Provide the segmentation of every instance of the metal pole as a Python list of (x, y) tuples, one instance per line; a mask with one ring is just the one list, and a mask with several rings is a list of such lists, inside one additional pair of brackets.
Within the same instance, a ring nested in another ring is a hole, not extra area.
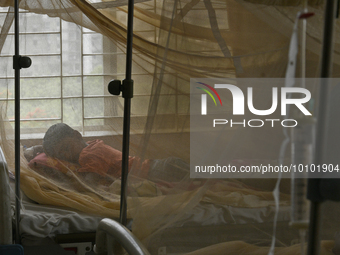
[[(16, 180), (15, 184), (16, 202), (16, 213), (15, 217), (16, 221), (16, 243), (21, 245), (20, 230), (20, 225), (19, 227), (20, 219), (20, 161), (20, 67), (14, 64), (15, 74), (15, 180)], [(13, 60), (15, 63), (16, 59), (20, 57), (19, 52), (19, 0), (15, 0), (14, 4), (15, 20), (15, 55)]]
[[(324, 18), (324, 29), (321, 62), (321, 71), (320, 76), (321, 80), (319, 92), (318, 112), (317, 117), (316, 142), (315, 149), (314, 164), (319, 165), (323, 164), (325, 159), (326, 137), (329, 107), (329, 84), (327, 79), (322, 79), (331, 77), (332, 67), (333, 39), (334, 21), (336, 14), (337, 0), (327, 0), (326, 2)], [(324, 199), (320, 196), (320, 179), (309, 179), (308, 186), (308, 197), (311, 201), (310, 214), (310, 223), (308, 239), (308, 246), (307, 255), (315, 255), (320, 253), (320, 238), (319, 234), (321, 227), (321, 205)]]
[(130, 129), (131, 100), (133, 92), (133, 81), (131, 80), (132, 66), (132, 56), (133, 26), (134, 0), (129, 0), (128, 5), (128, 10), (127, 33), (127, 43), (126, 66), (126, 77), (123, 83), (122, 92), (123, 90), (124, 104), (124, 110), (123, 133), (122, 156), (122, 166), (121, 189), (120, 217), (120, 223), (126, 226), (127, 220), (127, 203), (126, 199), (127, 181), (129, 166), (129, 151)]

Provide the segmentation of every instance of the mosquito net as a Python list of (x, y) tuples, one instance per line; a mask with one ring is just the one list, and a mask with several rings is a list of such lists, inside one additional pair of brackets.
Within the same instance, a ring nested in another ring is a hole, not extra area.
[[(277, 254), (299, 254), (300, 246), (290, 246), (297, 242), (298, 232), (289, 228), (290, 214), (290, 179), (282, 179), (278, 197), (273, 194), (277, 178), (190, 178), (190, 134), (195, 132), (190, 125), (190, 95), (200, 79), (215, 78), (220, 79), (285, 78), (290, 42), (297, 13), (303, 10), (303, 1), (181, 0), (135, 0), (132, 76), (134, 82), (134, 95), (132, 99), (128, 188), (128, 218), (132, 221), (131, 229), (153, 254), (187, 253), (194, 254), (267, 254), (273, 238), (277, 240)], [(119, 218), (120, 190), (120, 175), (123, 117), (123, 97), (109, 95), (107, 84), (113, 79), (123, 80), (125, 76), (127, 1), (81, 0), (20, 0), (20, 54), (30, 56), (32, 60), (32, 67), (21, 70), (21, 189), (31, 199), (42, 205), (56, 205), (115, 219)], [(222, 139), (209, 139), (199, 144), (199, 148), (224, 144), (222, 158), (228, 163), (245, 166), (266, 163), (277, 164), (284, 134), (280, 125), (273, 127), (268, 125), (260, 129), (232, 128)], [(1, 61), (0, 65), (1, 143), (11, 170), (14, 171), (14, 75), (11, 58), (14, 54), (13, 1), (0, 1), (0, 18), (1, 34), (0, 41)], [(296, 77), (314, 78), (319, 76), (323, 17), (323, 1), (309, 1), (308, 11), (316, 14), (306, 22), (306, 42), (297, 46), (304, 49), (304, 55), (298, 50)], [(339, 36), (336, 32), (333, 71), (335, 78), (339, 75)], [(266, 109), (271, 105), (271, 96), (265, 94), (255, 100)], [(332, 254), (333, 241), (323, 241), (322, 254)], [(322, 239), (332, 239), (337, 224), (330, 224)], [(302, 37), (303, 23), (298, 22), (298, 36)], [(290, 162), (290, 153), (288, 149), (283, 160)], [(300, 65), (304, 57), (306, 62), (305, 71)], [(261, 86), (255, 91), (267, 93)], [(230, 106), (233, 100), (229, 98), (225, 103)]]

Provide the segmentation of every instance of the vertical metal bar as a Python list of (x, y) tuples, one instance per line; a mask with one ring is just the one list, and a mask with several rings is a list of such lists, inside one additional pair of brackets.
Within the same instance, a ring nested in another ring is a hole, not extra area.
[(126, 65), (126, 80), (131, 80), (132, 66), (132, 57), (133, 37), (133, 25), (134, 5), (134, 0), (129, 0), (128, 5), (128, 12), (127, 31), (127, 46)]
[[(120, 216), (120, 223), (126, 226), (127, 220), (127, 203), (126, 199), (127, 181), (129, 165), (129, 151), (130, 129), (130, 125), (131, 103), (131, 98), (125, 96), (124, 101), (124, 119), (123, 124), (122, 159), (122, 168), (121, 191)], [(132, 65), (132, 56), (133, 34), (133, 26), (134, 4), (134, 0), (129, 0), (128, 5), (127, 35), (127, 43), (126, 66), (126, 72), (125, 81), (131, 81)]]
[(62, 20), (60, 17), (59, 22), (59, 28), (60, 40), (59, 38), (60, 44), (60, 83), (60, 101), (61, 119), (62, 124), (64, 121), (64, 117), (63, 100), (63, 55), (62, 34), (63, 33), (62, 28)]
[[(337, 8), (337, 4), (338, 0), (327, 0), (326, 3), (324, 18), (325, 17), (324, 25), (323, 42), (322, 51), (321, 68), (321, 72), (320, 77), (322, 78), (326, 78), (331, 77), (332, 71), (332, 64), (333, 64), (332, 60), (333, 50), (334, 26)], [(324, 99), (323, 96), (322, 99)], [(320, 106), (322, 106), (321, 103)]]
[[(327, 126), (328, 122), (329, 94), (329, 88), (328, 79), (322, 79), (331, 77), (332, 68), (333, 36), (334, 24), (336, 13), (337, 0), (327, 0), (326, 2), (324, 18), (324, 28), (321, 61), (321, 71), (320, 76), (322, 80), (320, 84), (317, 120), (316, 139), (314, 162), (314, 164), (319, 165), (323, 164), (325, 159), (326, 139)], [(320, 179), (309, 179), (308, 184), (308, 197), (311, 201), (310, 214), (310, 222), (308, 240), (308, 244), (307, 255), (315, 255), (320, 253), (320, 241), (321, 217), (321, 204), (324, 199), (320, 196), (319, 187)]]
[[(15, 217), (16, 223), (16, 243), (21, 244), (20, 231), (20, 224), (19, 226), (20, 220), (20, 182), (20, 68), (16, 64), (15, 73), (15, 177), (16, 181), (15, 185), (16, 201), (16, 213)], [(19, 0), (15, 0), (14, 2), (15, 24), (14, 22), (15, 30), (15, 57), (19, 57)]]
[(310, 210), (310, 221), (309, 228), (308, 243), (307, 254), (310, 255), (316, 255), (320, 253), (320, 241), (321, 221), (321, 202), (313, 201), (311, 201)]

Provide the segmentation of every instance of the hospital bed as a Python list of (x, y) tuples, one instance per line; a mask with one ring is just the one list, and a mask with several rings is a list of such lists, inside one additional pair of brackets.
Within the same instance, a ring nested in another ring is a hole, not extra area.
[[(177, 221), (166, 228), (147, 245), (151, 254), (181, 254), (205, 247), (217, 243), (235, 240), (241, 240), (262, 245), (268, 245), (272, 234), (275, 211), (274, 206), (270, 206), (254, 208), (244, 208), (227, 205), (216, 205), (205, 202), (201, 202), (181, 216)], [(20, 228), (23, 245), (48, 245), (52, 242), (60, 243), (66, 249), (76, 245), (79, 254), (86, 254), (92, 250), (96, 233), (99, 226), (103, 225), (102, 221), (103, 217), (88, 214), (72, 209), (38, 204), (31, 200), (22, 193), (22, 204)], [(11, 210), (1, 211), (2, 220), (8, 228), (12, 230), (13, 208), (15, 198), (14, 193), (14, 181), (7, 170), (6, 163), (2, 159), (1, 168), (3, 188), (2, 193), (4, 204), (11, 204)], [(282, 244), (290, 245), (292, 239), (297, 238), (297, 234), (292, 236), (288, 226), (290, 215), (289, 206), (281, 206), (278, 216), (278, 226), (281, 231), (276, 235)], [(6, 229), (2, 236), (9, 236)], [(106, 226), (102, 227), (107, 230), (112, 228)], [(105, 223), (111, 226), (113, 222)], [(117, 230), (117, 226), (112, 229)]]
[[(269, 243), (273, 223), (275, 210), (273, 206), (257, 208), (239, 208), (231, 206), (216, 205), (202, 202), (187, 212), (178, 220), (159, 234), (148, 247), (151, 254), (179, 254), (192, 251), (212, 244), (234, 240), (242, 240), (250, 242), (267, 240), (261, 244), (265, 245)], [(49, 245), (53, 242), (61, 243), (63, 247), (68, 248), (73, 245), (79, 249), (78, 255), (84, 254), (93, 248), (94, 241), (98, 226), (102, 225), (102, 217), (88, 214), (68, 208), (37, 204), (22, 193), (22, 204), (20, 228), (23, 245), (37, 245), (42, 246)], [(2, 198), (3, 204), (11, 205), (11, 207), (5, 206), (1, 208), (2, 225), (8, 229), (2, 228), (2, 241), (4, 236), (9, 237), (8, 230), (12, 229), (14, 198), (14, 181), (7, 170), (5, 161), (1, 161)], [(287, 235), (289, 216), (289, 206), (281, 207), (278, 217), (278, 225), (286, 230), (279, 233), (277, 237), (280, 241), (288, 245), (291, 241), (291, 235)], [(101, 226), (106, 230), (111, 228)], [(190, 242), (190, 237), (195, 239)], [(8, 239), (7, 244), (12, 242)]]

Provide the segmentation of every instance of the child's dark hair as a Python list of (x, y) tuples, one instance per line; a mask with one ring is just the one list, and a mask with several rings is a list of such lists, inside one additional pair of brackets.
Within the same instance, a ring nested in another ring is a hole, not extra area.
[(66, 137), (71, 137), (74, 135), (74, 131), (71, 127), (66, 124), (62, 123), (58, 123), (53, 125), (47, 130), (43, 139), (43, 148), (46, 154), (52, 157), (55, 157), (54, 148), (56, 144), (57, 144)]

